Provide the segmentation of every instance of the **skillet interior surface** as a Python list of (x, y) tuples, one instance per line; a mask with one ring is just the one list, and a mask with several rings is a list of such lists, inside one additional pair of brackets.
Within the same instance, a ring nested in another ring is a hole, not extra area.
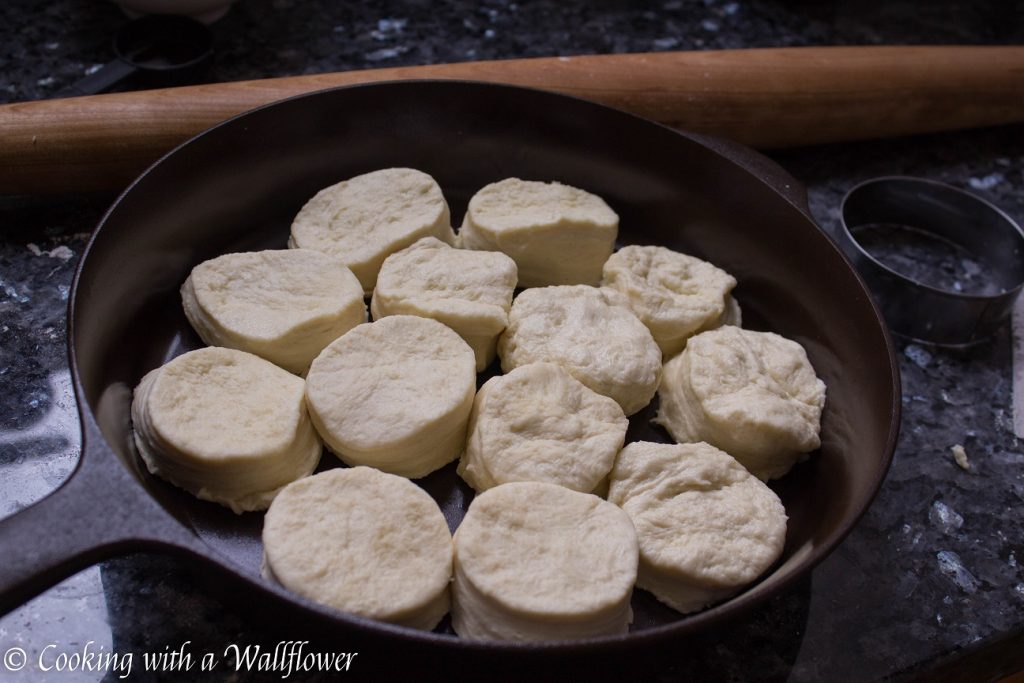
[[(511, 87), (455, 82), (418, 82), (356, 86), (304, 96), (259, 109), (211, 129), (167, 156), (130, 187), (102, 221), (83, 263), (74, 300), (73, 345), (85, 409), (92, 412), (111, 448), (152, 496), (241, 572), (256, 575), (259, 571), (261, 514), (234, 515), (228, 509), (192, 498), (143, 471), (132, 444), (129, 420), (130, 392), (145, 372), (201, 344), (183, 316), (178, 290), (193, 265), (226, 252), (285, 246), (292, 217), (317, 190), (354, 175), (391, 166), (410, 166), (434, 175), (448, 199), (456, 227), (472, 194), (484, 185), (509, 176), (566, 182), (602, 196), (620, 215), (620, 244), (659, 244), (709, 260), (735, 275), (746, 327), (775, 331), (802, 343), (828, 388), (820, 451), (772, 486), (782, 497), (790, 519), (784, 556), (762, 580), (737, 597), (698, 616), (683, 618), (642, 591), (635, 592), (633, 631), (681, 633), (698, 624), (745, 609), (788, 585), (836, 546), (870, 502), (892, 458), (898, 419), (898, 379), (884, 328), (864, 288), (840, 253), (804, 213), (760, 177), (689, 137), (623, 113), (572, 98)], [(473, 495), (450, 465), (419, 482), (438, 500), (453, 530)], [(655, 405), (632, 417), (628, 440), (670, 441), (665, 431), (650, 424)], [(325, 452), (322, 466), (335, 466), (334, 456)]]

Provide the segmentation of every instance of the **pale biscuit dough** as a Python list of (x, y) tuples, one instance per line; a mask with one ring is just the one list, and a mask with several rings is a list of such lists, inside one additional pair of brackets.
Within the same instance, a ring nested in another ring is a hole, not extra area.
[(314, 471), (323, 449), (307, 413), (304, 398), (304, 380), (252, 354), (225, 348), (209, 347), (186, 353), (147, 374), (136, 388), (131, 408), (135, 443), (149, 471), (205, 500), (226, 505), (236, 512), (266, 509), (281, 487)]
[(450, 224), (449, 208), (436, 181), (426, 173), (409, 168), (389, 168), (360, 175), (323, 189), (307, 202), (296, 216), (291, 227), (289, 247), (313, 249), (329, 254), (351, 269), (359, 280), (366, 295), (372, 294), (380, 267), (387, 256), (408, 246), (423, 237), (433, 236), (451, 244), (456, 240)]
[(331, 469), (286, 486), (270, 506), (263, 525), (264, 576), (309, 599), (357, 615), (423, 630), (432, 629), (449, 610), (453, 547), (450, 531), (437, 504), (426, 492), (406, 479), (365, 467)]
[(820, 421), (825, 399), (825, 384), (816, 376), (802, 345), (773, 333), (750, 331), (731, 326), (725, 326), (690, 338), (684, 351), (666, 364), (659, 392), (660, 410), (655, 421), (664, 426), (678, 443), (705, 441), (728, 452), (758, 478), (765, 480), (781, 477), (797, 462), (820, 445)]
[(632, 246), (624, 247), (610, 257), (603, 266), (602, 286), (612, 288), (626, 296), (629, 306), (651, 332), (666, 359), (684, 349), (687, 338), (698, 332), (728, 324), (740, 325), (740, 309), (730, 293), (736, 285), (735, 278), (708, 262), (659, 246)]
[(361, 285), (349, 269), (324, 253), (303, 249), (292, 249), (227, 254), (204, 262), (195, 267), (181, 288), (184, 312), (201, 339), (209, 345), (238, 349), (258, 355), (296, 374), (304, 373), (313, 359), (329, 343), (368, 318)]
[(639, 539), (640, 559), (637, 586), (653, 593), (660, 601), (683, 613), (693, 612), (731, 596), (756, 579), (778, 559), (784, 547), (787, 517), (779, 497), (726, 453), (705, 443), (667, 445), (647, 442), (633, 442), (621, 451), (611, 475), (608, 500), (622, 507), (633, 521)]
[(549, 363), (534, 363), (514, 369), (506, 375), (493, 377), (485, 383), (477, 394), (470, 419), (469, 436), (458, 470), (463, 479), (479, 492), (511, 481), (540, 481), (558, 484), (577, 491), (593, 492), (602, 484), (624, 442), (628, 421), (619, 405), (612, 399), (595, 393), (570, 375), (560, 366)]
[(601, 267), (612, 251), (618, 231), (618, 216), (601, 198), (583, 190), (556, 182), (549, 183), (510, 178), (485, 186), (471, 198), (458, 237), (463, 248), (503, 252), (513, 258), (519, 269), (519, 286), (528, 287), (564, 284), (598, 285), (601, 277)]
[(464, 448), (467, 424), (475, 393), (476, 374), (474, 352), (454, 331), (437, 321), (416, 316), (396, 315), (356, 327), (325, 348), (312, 364), (307, 377), (307, 402), (314, 425), (328, 446), (343, 461), (351, 465), (369, 465), (391, 473), (413, 478), (422, 477), (455, 459)]
[(559, 640), (625, 634), (632, 617), (630, 601), (638, 564), (637, 536), (628, 517), (621, 509), (591, 494), (577, 492), (552, 484), (536, 482), (515, 482), (489, 489), (474, 499), (454, 537), (455, 547), (452, 624), (459, 636), (478, 639), (511, 640)]
[(581, 285), (545, 287), (525, 290), (514, 300), (510, 313), (508, 327), (498, 340), (498, 354), (505, 372), (526, 364), (545, 361), (560, 365), (587, 387), (618, 402), (627, 416), (638, 412), (651, 401), (660, 380), (662, 355), (650, 332), (625, 304), (624, 297), (612, 290)]
[(516, 266), (512, 259), (501, 253), (455, 249), (434, 237), (427, 237), (388, 257), (381, 268), (370, 305), (375, 320), (389, 315), (404, 314), (433, 318), (452, 328), (470, 345), (476, 356), (476, 369), (480, 372), (494, 360), (497, 337), (506, 326), (517, 278)]

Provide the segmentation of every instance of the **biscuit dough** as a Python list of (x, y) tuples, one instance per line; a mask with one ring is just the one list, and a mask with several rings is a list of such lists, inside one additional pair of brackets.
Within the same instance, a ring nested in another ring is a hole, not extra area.
[(591, 494), (576, 492), (554, 484), (535, 482), (515, 482), (489, 489), (474, 499), (454, 537), (455, 547), (452, 624), (459, 636), (478, 639), (511, 640), (564, 640), (626, 633), (632, 617), (630, 601), (637, 570), (638, 550), (636, 534), (627, 515), (619, 508)]
[(508, 327), (499, 339), (498, 350), (503, 371), (508, 372), (517, 367), (536, 362), (551, 362), (561, 366), (590, 389), (617, 401), (627, 416), (636, 413), (651, 401), (659, 383), (662, 355), (650, 332), (625, 304), (624, 297), (612, 290), (580, 285), (537, 288), (524, 291), (514, 300), (510, 313)]
[(321, 190), (303, 206), (292, 223), (289, 247), (314, 249), (335, 257), (352, 270), (360, 282), (366, 295), (372, 294), (381, 265), (387, 256), (410, 245), (422, 237), (432, 236), (453, 245), (455, 237), (450, 224), (449, 208), (436, 181), (426, 173), (409, 168), (389, 168), (360, 175)]
[(597, 285), (601, 277), (601, 267), (612, 251), (618, 230), (618, 215), (599, 197), (580, 189), (556, 182), (549, 183), (509, 178), (484, 187), (471, 198), (459, 235), (461, 246), (468, 249), (500, 251), (512, 257), (518, 266), (520, 287), (531, 287), (562, 284), (580, 284)]
[(634, 442), (622, 449), (610, 477), (609, 501), (622, 507), (632, 520), (639, 538), (640, 558), (637, 586), (650, 591), (662, 602), (682, 613), (694, 612), (730, 596), (755, 580), (778, 559), (784, 547), (787, 517), (780, 499), (769, 487), (751, 475), (730, 455), (705, 443), (673, 444)]
[(388, 257), (382, 266), (373, 295), (371, 309), (375, 320), (389, 315), (404, 314), (433, 318), (452, 328), (468, 343), (475, 353), (477, 372), (482, 371), (494, 360), (497, 337), (505, 329), (517, 279), (515, 262), (502, 253), (455, 249), (434, 237), (427, 237)]
[(678, 443), (705, 441), (728, 452), (758, 478), (765, 480), (781, 477), (797, 462), (820, 445), (820, 421), (825, 399), (825, 384), (816, 376), (802, 345), (773, 333), (750, 331), (731, 326), (725, 326), (690, 338), (684, 351), (665, 365), (663, 380), (659, 389), (660, 411), (655, 421), (663, 425)]
[(476, 365), (473, 351), (453, 330), (432, 319), (398, 314), (356, 327), (332, 343), (313, 362), (307, 376), (307, 401), (313, 424), (330, 449), (348, 465), (369, 465), (391, 473), (413, 478), (422, 477), (455, 459), (464, 449), (467, 424), (475, 393)]
[(594, 492), (604, 480), (624, 442), (628, 421), (617, 402), (589, 389), (559, 366), (549, 363), (534, 363), (516, 368), (506, 375), (493, 377), (485, 383), (477, 394), (470, 419), (469, 436), (458, 470), (463, 479), (479, 492), (511, 481), (540, 481), (558, 484), (577, 491)]
[(650, 330), (666, 358), (673, 356), (685, 346), (687, 338), (698, 332), (727, 324), (740, 325), (740, 308), (730, 294), (736, 283), (735, 278), (708, 262), (659, 246), (630, 246), (624, 247), (610, 257), (603, 266), (602, 286), (614, 289), (625, 296), (631, 309)]
[(293, 483), (281, 491), (266, 514), (263, 530), (264, 576), (307, 598), (357, 615), (423, 630), (432, 629), (449, 610), (453, 549), (451, 535), (438, 505), (426, 492), (406, 479), (365, 467), (331, 469)]
[(309, 419), (304, 400), (304, 380), (252, 354), (225, 348), (209, 347), (186, 353), (145, 375), (136, 389), (131, 408), (135, 444), (149, 471), (205, 500), (228, 506), (237, 513), (266, 509), (279, 490), (287, 484), (311, 473), (319, 461), (322, 445)]
[(181, 288), (184, 312), (201, 339), (208, 345), (238, 349), (258, 355), (296, 374), (304, 373), (313, 359), (329, 343), (368, 318), (361, 285), (349, 269), (323, 253), (304, 249), (292, 249), (227, 254), (204, 262), (195, 267)]

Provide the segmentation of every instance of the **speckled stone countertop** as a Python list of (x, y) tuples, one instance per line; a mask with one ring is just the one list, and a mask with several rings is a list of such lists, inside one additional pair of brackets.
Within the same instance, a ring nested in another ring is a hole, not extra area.
[[(873, 506), (845, 542), (801, 584), (720, 632), (699, 640), (660, 680), (872, 681), (886, 679), (986, 680), (1024, 667), (1024, 446), (1012, 433), (1010, 331), (1007, 325), (991, 340), (964, 352), (897, 340), (903, 383), (903, 428), (892, 468)], [(931, 43), (1024, 44), (1021, 2), (902, 2), (816, 3), (794, 0), (667, 0), (658, 3), (461, 0), (439, 3), (405, 0), (364, 3), (323, 0), (242, 0), (215, 26), (216, 56), (202, 79), (209, 82), (367, 67), (542, 55), (794, 45)], [(65, 353), (65, 308), (75, 264), (90, 231), (114, 196), (0, 199), (0, 515), (10, 515), (54, 489), (73, 469), (80, 443)], [(41, 651), (81, 652), (91, 640), (93, 651), (160, 652), (191, 640), (193, 651), (222, 650), (230, 643), (277, 643), (279, 637), (249, 624), (242, 614), (225, 605), (218, 591), (199, 585), (181, 559), (139, 553), (86, 569), (0, 620), (0, 654), (18, 646), (27, 652), (30, 666), (15, 674), (0, 664), (0, 680), (50, 680), (35, 667)], [(835, 228), (841, 195), (863, 178), (904, 173), (941, 180), (989, 199), (1018, 221), (1024, 220), (1024, 127), (1013, 127), (778, 152), (772, 156), (809, 187), (812, 211), (826, 231)], [(11, 2), (0, 4), (0, 102), (49, 97), (110, 58), (109, 37), (125, 18), (113, 4), (91, 0), (55, 0), (47, 3)], [(49, 673), (60, 680), (118, 680), (117, 672)], [(231, 680), (281, 680), (281, 673), (242, 673)], [(970, 467), (958, 467), (949, 448), (964, 445)], [(137, 661), (131, 680), (145, 680)]]

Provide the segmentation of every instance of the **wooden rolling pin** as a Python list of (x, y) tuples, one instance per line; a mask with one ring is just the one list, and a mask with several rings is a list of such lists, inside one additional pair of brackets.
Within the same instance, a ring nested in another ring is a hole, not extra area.
[(561, 57), (390, 68), (206, 85), (0, 105), (0, 195), (118, 189), (175, 145), (215, 123), (255, 106), (309, 91), (350, 84), (399, 79), (468, 79), (515, 84), (567, 93), (611, 105), (683, 129), (722, 135), (761, 149), (876, 138), (1024, 121), (1024, 47), (918, 47), (815, 47)]

